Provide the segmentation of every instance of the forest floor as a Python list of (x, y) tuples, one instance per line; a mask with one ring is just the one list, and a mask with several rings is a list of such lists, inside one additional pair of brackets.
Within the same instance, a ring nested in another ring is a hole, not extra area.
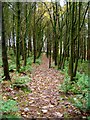
[[(19, 109), (18, 114), (20, 115), (24, 118), (49, 118), (53, 119), (58, 118), (71, 118), (75, 119), (78, 118), (79, 120), (79, 115), (81, 118), (82, 114), (79, 109), (74, 106), (73, 105), (68, 99), (69, 97), (69, 95), (64, 94), (59, 91), (59, 85), (63, 83), (64, 77), (64, 75), (59, 71), (53, 68), (49, 68), (49, 61), (44, 53), (42, 56), (42, 62), (41, 64), (37, 66), (38, 65), (33, 64), (33, 69), (30, 75), (31, 79), (31, 82), (28, 83), (28, 87), (33, 91), (27, 94), (26, 94), (20, 89), (6, 90), (5, 86), (3, 84), (2, 89), (3, 99), (7, 99), (10, 97), (11, 97), (18, 102), (18, 105)], [(14, 73), (13, 72), (11, 75), (12, 79), (14, 75)], [(23, 74), (23, 73), (19, 75), (25, 76), (27, 74)]]

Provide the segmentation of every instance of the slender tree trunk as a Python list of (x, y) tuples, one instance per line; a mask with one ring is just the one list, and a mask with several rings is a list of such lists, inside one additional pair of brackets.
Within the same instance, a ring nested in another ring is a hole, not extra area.
[(30, 51), (32, 54), (32, 47), (31, 34), (31, 30), (30, 29), (29, 34), (28, 47), (28, 58), (29, 56)]
[(34, 52), (34, 64), (36, 61), (36, 26), (35, 23), (36, 25), (35, 20), (36, 6), (36, 3), (34, 3), (34, 21), (33, 34), (33, 40)]
[(86, 38), (84, 36), (84, 56), (83, 57), (85, 62), (86, 58)]
[(5, 36), (5, 29), (4, 16), (4, 6), (5, 8), (4, 4), (5, 4), (3, 1), (2, 6), (2, 59), (4, 72), (5, 80), (10, 80), (9, 71), (9, 69), (7, 57), (7, 50)]
[(62, 25), (63, 21), (62, 23), (63, 19), (61, 18), (60, 31), (60, 55), (58, 68), (61, 69), (62, 59)]
[(80, 39), (80, 21), (81, 9), (81, 3), (79, 1), (79, 12), (78, 25), (78, 32), (77, 30), (78, 35), (77, 46), (77, 55), (75, 63), (75, 67), (73, 75), (74, 78), (76, 75), (76, 73), (78, 65), (79, 53), (80, 41), (79, 43)]
[[(66, 11), (66, 42), (68, 46), (68, 3), (67, 1), (66, 8), (67, 6)], [(68, 49), (66, 49), (67, 46), (65, 44), (65, 51), (64, 49), (65, 57), (69, 58), (68, 57)]]
[(67, 18), (66, 22), (66, 26), (67, 28), (66, 29), (67, 33), (66, 31), (67, 37), (67, 44), (68, 42), (67, 47), (67, 54), (66, 52), (67, 56), (67, 61), (69, 58), (69, 44), (68, 46), (69, 42), (69, 18), (68, 20), (69, 12), (68, 8), (69, 10), (68, 5), (68, 1), (67, 3), (67, 11), (66, 20)]
[(55, 7), (53, 4), (53, 22), (54, 20), (53, 30), (54, 44), (54, 52), (53, 50), (54, 55), (53, 58), (54, 56), (55, 66), (57, 65), (58, 51), (58, 43), (57, 30), (56, 31), (57, 25), (57, 10), (58, 12), (57, 7), (57, 3), (55, 3)]
[[(24, 37), (23, 33), (24, 35), (23, 31), (23, 27), (21, 25), (21, 28), (20, 28), (22, 32), (21, 31), (20, 38), (20, 55), (22, 55), (22, 60), (24, 60)], [(20, 17), (20, 19), (21, 19), (21, 18)]]
[(20, 3), (18, 2), (16, 3), (17, 7), (17, 25), (16, 38), (16, 68), (19, 73), (20, 65)]
[(25, 27), (26, 30), (25, 30), (24, 43), (24, 66), (26, 66), (27, 56), (27, 49), (26, 44), (27, 46), (26, 42), (27, 38), (27, 3), (25, 5), (25, 12), (26, 24), (26, 29)]
[(9, 46), (9, 52), (11, 47), (10, 36), (9, 38), (9, 44), (8, 48)]
[(52, 45), (51, 44), (51, 35), (50, 38), (50, 49), (49, 60), (49, 68), (51, 68), (51, 49)]
[[(48, 35), (47, 35), (47, 59), (49, 55), (49, 40), (48, 40)], [(48, 33), (47, 33), (48, 34)]]
[[(33, 4), (29, 3), (29, 14), (27, 16), (27, 21), (30, 21), (26, 23), (29, 24), (27, 26), (28, 30), (27, 28), (28, 40), (28, 58), (31, 52), (31, 56), (32, 54), (32, 36), (31, 32), (32, 30), (31, 26), (32, 14), (33, 13), (32, 10), (32, 5)], [(27, 12), (28, 12), (28, 11), (27, 10)]]
[(74, 32), (73, 30), (74, 24), (73, 20), (74, 22), (74, 4), (76, 3), (72, 2), (71, 10), (70, 14), (71, 12), (71, 45), (70, 58), (70, 64), (69, 62), (70, 70), (70, 78), (72, 82), (73, 80), (73, 72), (74, 66), (73, 62), (74, 58), (73, 60), (74, 47), (74, 38), (73, 40)]
[(14, 24), (15, 16), (13, 12), (13, 28), (12, 32), (13, 38), (13, 48), (14, 54), (16, 54), (15, 41), (15, 32), (14, 34), (15, 30), (15, 24), (14, 26), (15, 22)]
[(89, 85), (88, 94), (88, 109), (90, 112), (90, 0), (88, 3), (89, 6), (88, 11), (88, 40), (87, 45), (88, 43), (88, 49), (87, 47), (88, 51), (87, 54), (88, 54), (87, 58), (88, 56), (88, 87)]
[(87, 49), (87, 59), (90, 63), (90, 0), (88, 3), (89, 8), (88, 6), (88, 37), (87, 46), (88, 44)]

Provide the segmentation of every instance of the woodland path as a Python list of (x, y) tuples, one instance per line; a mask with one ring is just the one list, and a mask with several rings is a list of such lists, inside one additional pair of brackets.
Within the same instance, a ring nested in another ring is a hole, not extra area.
[[(22, 116), (29, 118), (58, 118), (67, 117), (67, 115), (69, 115), (73, 117), (75, 116), (76, 117), (79, 113), (77, 112), (79, 112), (72, 104), (67, 101), (67, 97), (66, 96), (63, 100), (59, 92), (58, 86), (62, 83), (64, 76), (59, 72), (61, 71), (56, 70), (53, 68), (49, 68), (48, 65), (49, 62), (45, 55), (43, 55), (42, 58), (42, 64), (35, 68), (35, 69), (32, 74), (32, 81), (30, 82), (30, 86), (32, 93), (29, 94), (27, 98), (28, 103), (26, 107), (26, 113), (24, 116), (22, 113)], [(28, 107), (29, 109), (29, 110), (27, 109)]]

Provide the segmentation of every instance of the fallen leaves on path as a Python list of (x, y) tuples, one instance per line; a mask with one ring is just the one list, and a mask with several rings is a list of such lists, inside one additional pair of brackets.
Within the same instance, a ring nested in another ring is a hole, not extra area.
[[(27, 98), (28, 102), (28, 112), (25, 116), (25, 114), (24, 115), (22, 114), (23, 117), (31, 118), (35, 117), (33, 118), (39, 118), (41, 117), (46, 118), (44, 117), (49, 118), (51, 117), (56, 118), (69, 117), (71, 115), (76, 115), (76, 113), (74, 112), (76, 108), (70, 103), (62, 99), (60, 99), (61, 97), (59, 93), (58, 86), (59, 85), (63, 82), (63, 80), (64, 76), (59, 72), (61, 71), (56, 70), (53, 68), (49, 68), (48, 64), (49, 62), (45, 55), (43, 55), (42, 60), (42, 64), (40, 66), (36, 67), (32, 75), (32, 81), (29, 83), (32, 93), (28, 94)], [(25, 111), (23, 112), (25, 113)]]
[[(22, 117), (27, 118), (60, 118), (65, 117), (63, 118), (73, 117), (77, 117), (77, 115), (79, 116), (81, 114), (79, 110), (72, 105), (68, 100), (68, 96), (67, 98), (64, 94), (64, 99), (62, 96), (59, 92), (58, 86), (63, 82), (64, 75), (59, 72), (61, 71), (56, 70), (53, 68), (49, 68), (49, 62), (45, 55), (43, 55), (42, 58), (42, 64), (37, 67), (34, 65), (33, 64), (34, 68), (31, 75), (30, 75), (32, 78), (32, 80), (28, 85), (32, 92), (33, 93), (26, 94), (20, 90), (16, 91), (17, 90), (13, 90), (13, 91), (9, 88), (8, 87), (6, 91), (10, 94), (8, 96), (11, 95), (13, 99), (17, 101), (20, 109), (19, 108), (19, 113)], [(8, 92), (9, 89), (12, 92)], [(7, 95), (6, 98), (4, 99), (7, 99)]]

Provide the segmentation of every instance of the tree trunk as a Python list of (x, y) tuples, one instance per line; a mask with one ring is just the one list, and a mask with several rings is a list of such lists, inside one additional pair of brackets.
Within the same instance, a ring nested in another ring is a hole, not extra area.
[(15, 31), (15, 27), (14, 29), (15, 25), (14, 26), (15, 23), (14, 22), (15, 16), (13, 12), (13, 28), (12, 32), (13, 36), (13, 48), (14, 54), (16, 54), (15, 41), (15, 32), (14, 34)]
[[(48, 35), (47, 35), (47, 58), (49, 57), (49, 40), (48, 40)], [(47, 33), (48, 34), (48, 33)]]
[(77, 54), (75, 63), (75, 67), (73, 75), (74, 78), (76, 75), (76, 73), (78, 65), (79, 53), (80, 41), (80, 21), (81, 9), (81, 3), (79, 1), (79, 12), (78, 25), (78, 32), (77, 30), (78, 35), (77, 44)]
[(51, 68), (51, 47), (52, 49), (51, 40), (51, 35), (50, 38), (50, 49), (49, 60), (49, 68)]
[(36, 61), (36, 27), (35, 23), (36, 25), (35, 20), (36, 7), (36, 3), (34, 3), (34, 23), (33, 27), (34, 25), (33, 30), (33, 40), (34, 52), (34, 64)]
[(61, 18), (60, 31), (60, 55), (59, 62), (58, 69), (61, 69), (62, 59), (62, 27), (63, 19)]
[(2, 59), (4, 72), (5, 80), (10, 80), (9, 71), (9, 69), (7, 57), (7, 50), (5, 36), (5, 29), (4, 16), (4, 6), (5, 8), (4, 4), (6, 3), (2, 3)]
[(87, 49), (87, 59), (90, 63), (90, 0), (88, 3), (89, 8), (88, 6), (88, 37), (87, 46), (88, 44)]
[(32, 48), (31, 35), (31, 30), (30, 29), (29, 34), (28, 47), (28, 58), (29, 56), (30, 51), (32, 54)]
[(16, 36), (16, 69), (19, 73), (20, 65), (20, 3), (18, 2), (16, 3), (17, 7), (17, 29), (16, 33), (17, 31)]
[(71, 40), (70, 38), (71, 41), (70, 40), (71, 43), (71, 47), (70, 56), (70, 60), (69, 64), (70, 68), (69, 67), (70, 73), (70, 80), (73, 81), (73, 70), (74, 66), (73, 62), (74, 58), (73, 57), (74, 53), (73, 55), (74, 51), (74, 38), (73, 40), (74, 32), (73, 30), (74, 24), (73, 20), (74, 22), (74, 4), (76, 3), (72, 2), (71, 11), (70, 9), (71, 13), (70, 11), (71, 17), (71, 35), (70, 33), (71, 37)]
[(24, 66), (26, 66), (27, 58), (27, 49), (26, 45), (27, 35), (27, 2), (25, 5), (25, 15), (26, 21), (25, 19), (26, 24), (25, 22), (26, 26), (25, 30), (26, 29), (25, 31), (24, 42)]
[(88, 49), (87, 47), (88, 51), (87, 55), (88, 54), (87, 58), (88, 56), (88, 87), (89, 85), (88, 92), (88, 109), (90, 112), (90, 0), (88, 3), (89, 7), (88, 8)]

